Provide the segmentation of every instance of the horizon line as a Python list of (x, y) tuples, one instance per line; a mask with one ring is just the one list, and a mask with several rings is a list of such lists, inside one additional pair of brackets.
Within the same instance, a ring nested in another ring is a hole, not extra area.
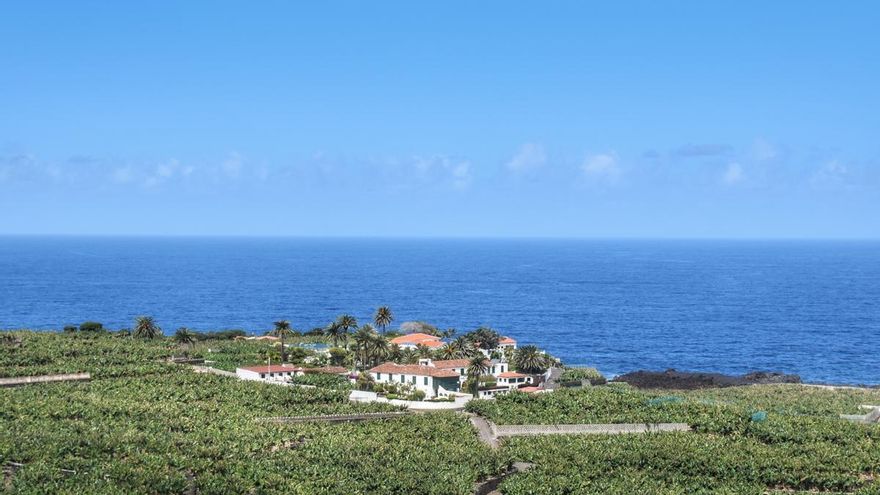
[(539, 240), (574, 241), (844, 241), (857, 242), (861, 241), (874, 242), (880, 241), (880, 237), (858, 237), (840, 236), (818, 237), (796, 236), (628, 236), (566, 236), (544, 235), (532, 236), (524, 235), (350, 235), (280, 234), (175, 234), (153, 233), (126, 233), (118, 234), (96, 233), (0, 233), (0, 238), (132, 238), (201, 239), (266, 239), (331, 240)]

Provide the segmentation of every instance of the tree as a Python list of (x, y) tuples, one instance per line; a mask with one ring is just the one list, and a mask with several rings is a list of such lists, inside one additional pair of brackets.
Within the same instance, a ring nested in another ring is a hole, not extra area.
[(383, 335), (375, 334), (373, 338), (372, 348), (373, 352), (372, 356), (374, 365), (378, 365), (380, 361), (385, 360), (389, 355), (391, 351), (391, 346), (388, 340)]
[(517, 370), (526, 373), (534, 373), (532, 374), (543, 373), (548, 368), (549, 362), (545, 354), (535, 345), (524, 345), (515, 351), (513, 363)]
[(416, 352), (417, 356), (421, 359), (427, 359), (433, 357), (433, 352), (430, 348), (425, 345), (420, 343), (416, 347)]
[(441, 332), (441, 337), (445, 339), (448, 339), (453, 337), (456, 333), (457, 332), (455, 328), (447, 328), (447, 329)]
[(386, 326), (391, 324), (391, 322), (395, 319), (391, 310), (388, 306), (380, 306), (377, 310), (374, 316), (374, 323), (382, 329), (382, 333), (385, 334)]
[(464, 336), (459, 336), (446, 345), (446, 349), (449, 349), (449, 359), (460, 359), (472, 357), (481, 354), (476, 349), (468, 338)]
[(334, 321), (328, 325), (324, 332), (328, 336), (330, 336), (333, 342), (334, 347), (338, 347), (338, 343), (342, 338), (343, 330), (338, 322)]
[(272, 331), (272, 335), (280, 338), (281, 350), (280, 352), (281, 356), (281, 363), (283, 364), (286, 359), (286, 352), (284, 342), (285, 337), (292, 335), (292, 331), (290, 326), (290, 322), (286, 320), (280, 320), (274, 322), (274, 330)]
[(173, 337), (174, 341), (178, 344), (182, 346), (191, 346), (195, 341), (195, 335), (190, 330), (185, 327), (180, 327), (175, 333)]
[(501, 338), (500, 334), (491, 328), (485, 327), (481, 327), (468, 334), (469, 339), (478, 347), (487, 350), (495, 349), (498, 345)]
[(343, 314), (338, 317), (335, 323), (341, 331), (341, 335), (344, 342), (347, 342), (348, 336), (349, 331), (358, 327), (358, 324), (356, 318), (352, 316), (347, 314)]
[(369, 361), (370, 353), (376, 333), (373, 327), (369, 324), (365, 324), (356, 331), (353, 335), (353, 339), (355, 343), (355, 353), (356, 359), (362, 368), (366, 367), (366, 363)]
[(466, 370), (467, 376), (470, 383), (471, 392), (476, 398), (478, 395), (479, 378), (488, 370), (488, 366), (484, 357), (482, 356), (472, 357)]
[(138, 316), (135, 320), (135, 328), (132, 336), (139, 338), (152, 339), (162, 335), (162, 330), (156, 324), (153, 317), (149, 316)]

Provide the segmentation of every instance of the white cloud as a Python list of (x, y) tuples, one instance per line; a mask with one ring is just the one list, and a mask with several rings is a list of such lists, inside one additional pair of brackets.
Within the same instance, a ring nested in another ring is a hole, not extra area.
[(722, 179), (725, 184), (732, 185), (739, 183), (745, 179), (745, 175), (742, 166), (738, 163), (729, 163), (723, 174)]
[(844, 164), (837, 160), (833, 160), (826, 163), (815, 172), (811, 178), (810, 182), (813, 187), (818, 188), (831, 188), (845, 186), (847, 181), (848, 169)]
[(758, 161), (769, 161), (775, 159), (780, 153), (776, 146), (760, 137), (753, 142), (751, 149), (751, 155)]
[(430, 157), (422, 157), (418, 156), (414, 157), (412, 164), (416, 171), (418, 178), (423, 181), (437, 181), (451, 183), (452, 187), (458, 190), (463, 190), (470, 186), (472, 180), (471, 171), (471, 164), (469, 160), (451, 158), (446, 156), (439, 155)]
[(126, 166), (114, 169), (111, 176), (112, 180), (117, 183), (123, 184), (131, 182), (134, 178), (134, 172), (131, 166)]
[(587, 156), (581, 164), (581, 171), (586, 178), (592, 180), (603, 180), (612, 182), (616, 181), (620, 174), (620, 170), (617, 153), (613, 152), (603, 153)]
[(535, 143), (527, 143), (522, 145), (515, 155), (507, 162), (506, 167), (510, 170), (517, 173), (535, 169), (544, 166), (546, 162), (546, 154), (542, 145)]
[(238, 152), (232, 152), (229, 156), (221, 165), (223, 172), (230, 178), (235, 179), (239, 177), (243, 164), (243, 158)]

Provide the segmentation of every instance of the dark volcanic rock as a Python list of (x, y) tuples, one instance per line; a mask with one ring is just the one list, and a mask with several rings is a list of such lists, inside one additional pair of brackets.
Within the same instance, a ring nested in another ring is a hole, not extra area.
[(739, 376), (716, 373), (690, 372), (681, 372), (674, 369), (670, 369), (662, 372), (641, 370), (621, 375), (611, 381), (627, 383), (638, 388), (647, 388), (678, 389), (687, 390), (692, 389), (725, 387), (758, 384), (793, 383), (801, 383), (799, 375), (791, 375), (774, 372), (754, 372)]

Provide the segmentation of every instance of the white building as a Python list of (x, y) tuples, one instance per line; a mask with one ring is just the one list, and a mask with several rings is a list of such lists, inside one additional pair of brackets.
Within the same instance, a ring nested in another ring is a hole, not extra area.
[(240, 379), (247, 380), (257, 380), (271, 382), (286, 382), (292, 377), (298, 374), (302, 374), (303, 368), (291, 365), (260, 365), (258, 366), (236, 368), (236, 374)]
[[(442, 369), (447, 369), (452, 370), (459, 374), (459, 381), (464, 382), (467, 378), (467, 369), (470, 363), (470, 359), (454, 359), (452, 360), (422, 360), (422, 362), (427, 361), (429, 365)], [(487, 370), (486, 374), (496, 377), (501, 374), (509, 371), (509, 363), (498, 360), (487, 360), (483, 361)]]
[(497, 376), (497, 385), (500, 387), (505, 387), (509, 390), (517, 389), (532, 383), (532, 376), (516, 372), (509, 372), (511, 371), (502, 373)]
[(443, 369), (432, 365), (431, 360), (423, 360), (423, 364), (413, 365), (401, 365), (391, 362), (386, 362), (367, 371), (377, 383), (389, 383), (406, 384), (417, 390), (424, 391), (426, 399), (441, 396), (445, 396), (453, 392), (459, 391), (459, 373), (450, 369)]

